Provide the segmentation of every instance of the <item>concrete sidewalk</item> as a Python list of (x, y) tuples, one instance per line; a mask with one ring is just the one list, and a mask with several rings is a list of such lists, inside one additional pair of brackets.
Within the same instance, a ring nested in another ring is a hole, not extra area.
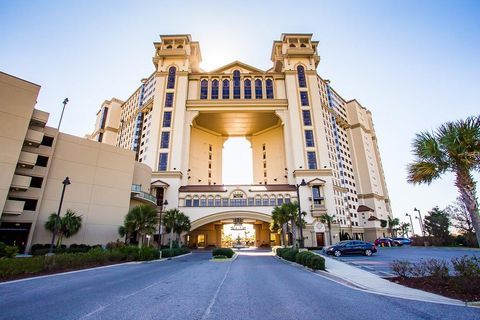
[(339, 280), (334, 278), (336, 277), (349, 283), (360, 289), (379, 294), (389, 296), (421, 301), (465, 306), (465, 302), (458, 300), (449, 298), (424, 291), (403, 286), (382, 278), (374, 274), (349, 265), (348, 264), (326, 256), (322, 255), (325, 259), (326, 269), (329, 273), (318, 273), (327, 277), (331, 275), (333, 280)]

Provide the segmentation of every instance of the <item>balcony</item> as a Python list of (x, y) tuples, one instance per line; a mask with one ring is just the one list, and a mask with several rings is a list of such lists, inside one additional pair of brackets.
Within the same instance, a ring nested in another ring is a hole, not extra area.
[(18, 191), (25, 191), (29, 188), (30, 184), (32, 178), (28, 176), (19, 175), (15, 174), (12, 181), (10, 188), (13, 190)]
[(25, 201), (10, 200), (6, 200), (5, 205), (3, 211), (4, 214), (9, 214), (18, 215), (22, 214), (24, 208), (25, 202)]
[(320, 217), (328, 212), (325, 206), (325, 202), (323, 196), (322, 198), (318, 198), (313, 200), (314, 202), (311, 206), (311, 211), (312, 217)]
[(132, 183), (131, 190), (131, 199), (133, 199), (150, 204), (156, 205), (157, 201), (156, 197), (148, 193), (141, 190), (141, 185), (133, 184)]
[(34, 167), (38, 157), (38, 155), (36, 154), (24, 151), (23, 150), (20, 154), (20, 156), (18, 162), (19, 166), (23, 168), (32, 168)]
[(43, 132), (37, 131), (30, 129), (28, 129), (25, 139), (24, 145), (31, 146), (36, 146), (36, 147), (40, 145), (42, 141), (44, 135)]
[(49, 113), (45, 112), (40, 110), (34, 109), (32, 117), (30, 123), (30, 125), (41, 127), (44, 128), (47, 123), (49, 117)]

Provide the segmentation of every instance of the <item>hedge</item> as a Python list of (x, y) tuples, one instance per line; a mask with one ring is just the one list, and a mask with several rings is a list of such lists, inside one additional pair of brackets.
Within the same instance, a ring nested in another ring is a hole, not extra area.
[(234, 254), (234, 251), (230, 248), (215, 248), (217, 249), (213, 249), (212, 254), (213, 257), (221, 255), (225, 256), (229, 258), (232, 258)]
[(325, 259), (320, 256), (308, 251), (304, 251), (300, 252), (296, 249), (292, 248), (279, 248), (276, 250), (276, 254), (283, 259), (301, 264), (315, 270), (325, 270)]
[(161, 250), (162, 254), (162, 258), (169, 257), (173, 257), (188, 253), (191, 251), (189, 249), (185, 247), (180, 247), (182, 248), (163, 249)]

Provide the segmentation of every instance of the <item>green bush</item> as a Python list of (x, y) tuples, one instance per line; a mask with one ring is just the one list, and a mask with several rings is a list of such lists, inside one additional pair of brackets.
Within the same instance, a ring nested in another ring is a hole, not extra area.
[(14, 276), (25, 274), (30, 274), (40, 272), (44, 270), (44, 257), (19, 258), (0, 259), (0, 279), (7, 279)]
[(308, 258), (308, 262), (307, 266), (312, 269), (317, 270), (325, 270), (325, 260), (323, 257), (316, 255), (314, 255), (314, 256), (309, 259)]
[(217, 249), (213, 249), (212, 254), (213, 257), (220, 255), (226, 256), (226, 257), (230, 258), (235, 254), (233, 250), (230, 248), (215, 248)]
[(0, 258), (4, 257), (7, 258), (14, 258), (18, 252), (18, 248), (15, 246), (9, 246), (2, 242), (0, 242)]
[(322, 246), (319, 246), (315, 247), (306, 247), (307, 250), (311, 251), (315, 251), (322, 250), (323, 248)]
[(308, 251), (301, 251), (303, 252), (299, 252), (296, 256), (296, 262), (305, 266), (306, 264), (307, 266), (307, 261), (311, 259), (312, 257), (317, 256), (313, 253)]
[(283, 258), (289, 261), (295, 262), (296, 260), (296, 255), (298, 254), (298, 250), (296, 249), (290, 248), (284, 252), (284, 254)]
[(182, 248), (163, 249), (162, 252), (162, 258), (179, 256), (180, 255), (185, 254), (190, 252), (190, 250), (189, 249), (185, 247), (180, 247)]
[(139, 249), (138, 258), (138, 260), (143, 261), (147, 261), (157, 259), (159, 258), (159, 251), (155, 248), (147, 247), (143, 247)]
[(468, 278), (480, 278), (480, 257), (474, 256), (469, 256), (465, 255), (458, 258), (452, 258), (451, 262), (453, 266), (456, 276)]

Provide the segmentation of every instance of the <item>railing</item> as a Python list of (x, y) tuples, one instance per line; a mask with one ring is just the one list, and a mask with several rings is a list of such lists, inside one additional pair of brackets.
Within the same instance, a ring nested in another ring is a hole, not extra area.
[(131, 192), (136, 194), (133, 196), (138, 199), (138, 198), (151, 202), (155, 204), (157, 203), (157, 201), (156, 197), (148, 193), (141, 190), (141, 185), (136, 184), (132, 184), (131, 188)]
[(138, 193), (142, 192), (141, 189), (141, 185), (136, 184), (132, 184), (131, 189), (132, 192), (138, 192)]
[(184, 203), (184, 207), (249, 207), (268, 206), (272, 207), (276, 206), (280, 206), (284, 203), (289, 203), (291, 199), (273, 199), (276, 201), (271, 201), (271, 199), (258, 199), (254, 198), (242, 199), (231, 199), (223, 198), (221, 199), (216, 199), (209, 201), (205, 199), (186, 199)]

